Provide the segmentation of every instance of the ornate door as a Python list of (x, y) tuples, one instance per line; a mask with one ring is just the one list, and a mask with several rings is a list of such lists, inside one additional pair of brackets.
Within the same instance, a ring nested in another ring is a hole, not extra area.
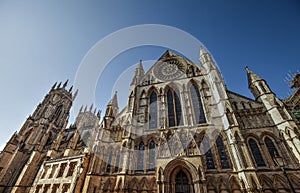
[(188, 179), (187, 175), (181, 170), (176, 174), (175, 183), (175, 193), (193, 193), (191, 186), (191, 184)]

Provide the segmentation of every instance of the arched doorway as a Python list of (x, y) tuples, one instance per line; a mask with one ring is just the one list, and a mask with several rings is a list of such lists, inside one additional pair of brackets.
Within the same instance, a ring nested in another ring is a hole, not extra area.
[(186, 160), (180, 159), (182, 158), (178, 158), (171, 161), (167, 164), (165, 168), (160, 168), (159, 172), (158, 185), (158, 192), (173, 193), (199, 193), (203, 192), (200, 186), (199, 182), (200, 182), (198, 173), (197, 172), (197, 168), (192, 164)]
[(176, 174), (175, 179), (175, 193), (188, 193), (195, 192), (190, 190), (194, 187), (192, 187), (186, 174), (181, 170)]

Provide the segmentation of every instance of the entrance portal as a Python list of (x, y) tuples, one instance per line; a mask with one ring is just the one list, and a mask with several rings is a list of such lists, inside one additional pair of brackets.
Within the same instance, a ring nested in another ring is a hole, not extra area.
[(176, 174), (175, 181), (175, 193), (190, 193), (194, 191), (189, 191), (192, 189), (190, 188), (191, 184), (189, 182), (187, 175), (181, 170)]

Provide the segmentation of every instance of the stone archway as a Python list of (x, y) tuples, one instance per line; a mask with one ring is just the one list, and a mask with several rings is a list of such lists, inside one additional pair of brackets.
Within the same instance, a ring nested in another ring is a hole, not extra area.
[(177, 174), (173, 176), (176, 179), (170, 184), (175, 184), (171, 187), (173, 188), (175, 193), (193, 193), (193, 183), (190, 181), (188, 176), (184, 171), (180, 170)]
[(174, 160), (173, 160), (169, 163), (167, 165), (164, 169), (163, 174), (164, 178), (163, 185), (162, 189), (166, 192), (171, 193), (200, 193), (199, 182), (199, 175), (197, 174), (197, 170), (195, 166), (191, 163), (183, 159), (176, 159)]

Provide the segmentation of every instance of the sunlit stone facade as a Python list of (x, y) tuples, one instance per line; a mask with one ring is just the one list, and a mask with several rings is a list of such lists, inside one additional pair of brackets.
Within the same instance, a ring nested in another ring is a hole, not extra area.
[[(129, 91), (128, 104), (120, 111), (116, 93), (107, 105), (103, 118), (93, 107), (81, 109), (74, 123), (67, 127), (70, 109), (77, 93), (72, 93), (72, 87), (67, 89), (67, 83), (53, 86), (44, 99), (18, 132), (13, 135), (1, 153), (0, 162), (0, 192), (56, 193), (61, 192), (116, 193), (219, 193), (232, 192), (236, 193), (273, 192), (300, 192), (300, 151), (299, 128), (283, 102), (278, 99), (264, 80), (247, 68), (248, 86), (254, 96), (254, 100), (228, 90), (218, 68), (210, 55), (205, 49), (201, 47), (200, 52), (199, 65), (170, 51), (166, 51), (148, 71), (144, 72), (142, 62), (137, 66)], [(283, 158), (285, 175), (274, 158)]]

